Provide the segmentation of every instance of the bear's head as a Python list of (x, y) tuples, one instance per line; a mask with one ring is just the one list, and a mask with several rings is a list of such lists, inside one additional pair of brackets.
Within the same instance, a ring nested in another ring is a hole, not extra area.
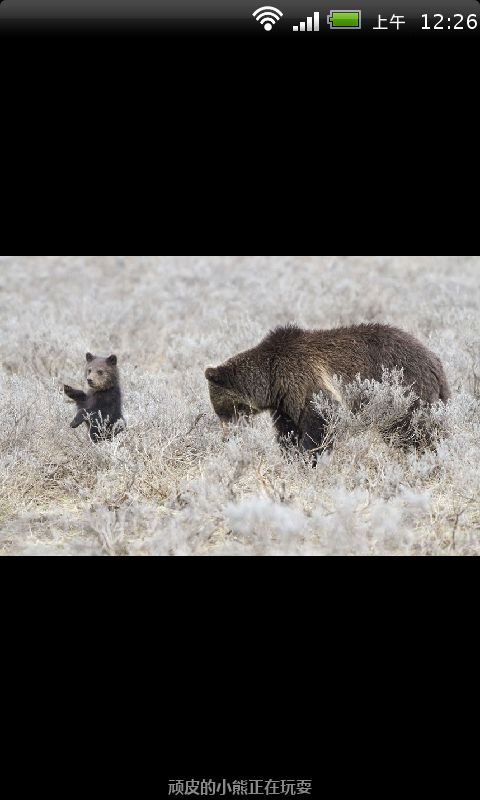
[(86, 370), (85, 372), (88, 385), (94, 392), (105, 391), (117, 385), (119, 379), (117, 365), (117, 358), (114, 354), (106, 358), (95, 356), (90, 353), (86, 353)]
[(208, 382), (211, 402), (215, 412), (223, 424), (236, 423), (242, 418), (247, 418), (259, 412), (260, 409), (256, 405), (251, 393), (245, 387), (245, 381), (239, 380), (238, 370), (232, 365), (225, 364), (216, 368), (210, 367), (206, 369), (205, 376)]

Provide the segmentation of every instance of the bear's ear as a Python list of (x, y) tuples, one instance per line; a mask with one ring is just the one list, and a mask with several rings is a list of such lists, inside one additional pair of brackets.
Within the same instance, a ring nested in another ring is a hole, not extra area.
[(205, 371), (205, 377), (208, 381), (215, 382), (216, 373), (216, 369), (211, 367), (208, 367)]
[(221, 367), (216, 368), (210, 367), (205, 370), (205, 376), (208, 381), (216, 385), (220, 386), (224, 386), (227, 384), (226, 375), (226, 371)]
[(116, 366), (117, 364), (117, 356), (115, 355), (110, 355), (106, 360), (108, 364), (112, 366)]
[(94, 359), (94, 357), (89, 351), (86, 355), (86, 361), (89, 362), (93, 361)]

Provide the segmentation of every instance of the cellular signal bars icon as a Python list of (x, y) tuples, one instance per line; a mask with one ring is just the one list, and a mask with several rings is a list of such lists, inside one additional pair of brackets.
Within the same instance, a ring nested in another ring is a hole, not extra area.
[[(293, 31), (299, 31), (303, 32), (308, 31), (320, 31), (319, 22), (319, 12), (314, 12), (313, 17), (307, 17), (306, 23), (305, 21), (300, 22), (299, 25), (293, 25)], [(313, 22), (313, 28), (312, 25), (312, 20)]]

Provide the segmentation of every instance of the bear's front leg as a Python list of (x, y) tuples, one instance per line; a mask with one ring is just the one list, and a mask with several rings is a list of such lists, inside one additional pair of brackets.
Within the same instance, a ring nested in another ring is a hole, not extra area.
[(87, 396), (84, 392), (74, 389), (68, 385), (64, 385), (64, 392), (66, 396), (73, 400), (77, 402), (84, 402), (87, 400)]
[(272, 420), (276, 430), (278, 442), (285, 453), (294, 448), (298, 447), (300, 435), (298, 428), (291, 418), (286, 414), (277, 410), (278, 411), (272, 412)]
[(327, 441), (326, 437), (327, 433), (327, 425), (321, 414), (309, 408), (301, 422), (302, 435), (300, 444), (303, 450), (310, 454), (315, 460), (326, 450), (331, 448), (332, 443)]

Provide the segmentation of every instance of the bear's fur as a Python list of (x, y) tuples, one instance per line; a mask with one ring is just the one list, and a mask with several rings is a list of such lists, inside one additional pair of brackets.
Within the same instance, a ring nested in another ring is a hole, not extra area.
[(403, 370), (403, 380), (406, 387), (411, 387), (418, 399), (417, 406), (448, 400), (450, 392), (444, 370), (439, 358), (411, 335), (394, 327), (378, 324), (363, 324), (331, 330), (303, 330), (295, 326), (280, 327), (271, 332), (257, 347), (235, 356), (217, 368), (207, 368), (205, 375), (208, 381), (213, 408), (223, 423), (237, 421), (240, 417), (267, 411), (271, 413), (280, 443), (294, 442), (307, 451), (318, 451), (322, 449), (325, 423), (311, 401), (315, 394), (323, 394), (333, 402), (342, 402), (341, 391), (333, 379), (336, 375), (344, 385), (351, 383), (357, 378), (381, 381), (383, 370)]
[(68, 385), (64, 385), (64, 392), (68, 397), (76, 402), (78, 411), (70, 427), (76, 428), (84, 423), (88, 426), (90, 438), (94, 442), (107, 439), (111, 440), (123, 426), (117, 423), (123, 422), (122, 411), (122, 402), (116, 356), (112, 355), (107, 358), (98, 357), (87, 352), (85, 375), (89, 387), (87, 393), (74, 389)]

